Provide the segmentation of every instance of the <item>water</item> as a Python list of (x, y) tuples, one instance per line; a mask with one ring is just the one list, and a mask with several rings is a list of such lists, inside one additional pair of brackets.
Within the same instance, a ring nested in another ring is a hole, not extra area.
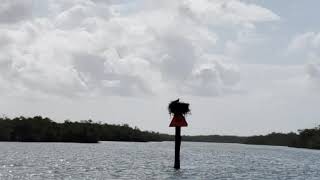
[(320, 180), (320, 151), (315, 150), (299, 149), (283, 147), (263, 146), (233, 144), (182, 142), (181, 163), (181, 170), (177, 171), (172, 168), (173, 164), (174, 146), (173, 142), (136, 143), (122, 142), (102, 142), (98, 144), (54, 143), (22, 143), (0, 142), (0, 179), (78, 179), (160, 179), (231, 179), (299, 179), (303, 180), (308, 179)]

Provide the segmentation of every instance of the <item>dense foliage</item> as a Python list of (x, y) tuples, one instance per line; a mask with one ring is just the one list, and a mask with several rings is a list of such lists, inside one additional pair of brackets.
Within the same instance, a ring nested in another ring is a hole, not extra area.
[(294, 146), (293, 147), (309, 148), (314, 149), (320, 149), (320, 126), (318, 127), (309, 129), (299, 130), (299, 137), (296, 143), (292, 145)]
[(44, 118), (40, 116), (30, 117), (31, 118), (21, 117), (10, 119), (6, 117), (0, 118), (0, 141), (10, 141), (33, 142), (74, 142), (95, 143), (99, 141), (139, 141), (143, 142), (148, 141), (160, 141), (173, 139), (170, 135), (161, 134), (153, 132), (142, 131), (137, 128), (132, 128), (125, 124), (123, 125), (112, 125), (108, 124), (94, 123), (90, 120), (86, 120), (78, 122), (72, 122), (67, 120), (63, 123), (57, 123), (48, 118)]
[(294, 146), (298, 141), (299, 135), (295, 133), (290, 133), (286, 134), (282, 133), (277, 133), (273, 132), (273, 133), (267, 135), (253, 136), (247, 137), (245, 141), (243, 142), (246, 144), (251, 144), (268, 145), (287, 146)]
[(201, 136), (183, 136), (183, 140), (186, 141), (203, 142), (208, 142), (225, 143), (244, 143), (247, 138), (248, 137), (231, 136), (227, 136), (213, 135), (209, 135), (203, 136), (203, 135)]
[(254, 136), (248, 137), (244, 143), (249, 144), (271, 145), (287, 146), (301, 148), (320, 149), (320, 127), (315, 127), (315, 128), (299, 130), (299, 134), (293, 133), (284, 134), (282, 133), (273, 133), (263, 136)]
[[(40, 116), (33, 117), (17, 117), (12, 119), (5, 117), (0, 118), (0, 141), (10, 141), (33, 142), (72, 142), (95, 143), (99, 141), (134, 141), (138, 142), (157, 141), (173, 141), (175, 136), (171, 135), (139, 130), (137, 127), (133, 128), (126, 124), (122, 125), (112, 125), (104, 123), (95, 123), (90, 120), (85, 120), (78, 122), (72, 122), (68, 120), (64, 121), (64, 123), (57, 123), (48, 118), (44, 118)], [(315, 128), (300, 130), (296, 133), (272, 133), (267, 135), (253, 136), (248, 137), (209, 135), (207, 136), (182, 136), (183, 141), (211, 142), (228, 143), (258, 144), (261, 145), (274, 145), (295, 147), (304, 148), (320, 149), (320, 126)]]
[(285, 146), (301, 148), (320, 149), (320, 126), (318, 127), (309, 129), (299, 130), (299, 133), (292, 133), (294, 132), (286, 133), (276, 133), (274, 132), (266, 135), (252, 136), (247, 137), (231, 136), (207, 135), (209, 136), (183, 136), (183, 140), (186, 141), (208, 142), (231, 143), (253, 144), (256, 145), (266, 145)]

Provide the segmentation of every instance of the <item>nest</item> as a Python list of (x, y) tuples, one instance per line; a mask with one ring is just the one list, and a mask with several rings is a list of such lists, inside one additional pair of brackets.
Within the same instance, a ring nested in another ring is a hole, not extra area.
[(189, 104), (189, 103), (180, 102), (179, 99), (176, 100), (169, 103), (168, 110), (170, 114), (178, 114), (185, 115), (189, 113), (190, 113)]

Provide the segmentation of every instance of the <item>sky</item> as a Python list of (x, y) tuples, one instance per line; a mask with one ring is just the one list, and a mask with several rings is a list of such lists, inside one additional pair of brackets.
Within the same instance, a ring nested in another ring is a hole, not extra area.
[(189, 124), (182, 132), (187, 135), (212, 134), (245, 136), (275, 132), (295, 132), (299, 129), (314, 127), (320, 125), (320, 33), (319, 12), (320, 1), (316, 0), (305, 1), (295, 0), (176, 0), (36, 0), (1, 0), (0, 9), (0, 114), (7, 117), (40, 115), (49, 117), (58, 122), (68, 119), (75, 121), (89, 119), (114, 124), (127, 124), (147, 130), (173, 134), (175, 129), (168, 127), (171, 118), (167, 110), (167, 103), (178, 98), (189, 103), (192, 113), (186, 117)]

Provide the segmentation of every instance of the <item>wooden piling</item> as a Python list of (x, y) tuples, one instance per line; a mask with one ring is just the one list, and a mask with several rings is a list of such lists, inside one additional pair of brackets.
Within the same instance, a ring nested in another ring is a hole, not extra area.
[(173, 117), (169, 125), (169, 127), (175, 127), (175, 151), (174, 168), (176, 169), (180, 169), (180, 157), (181, 137), (181, 127), (186, 127), (189, 125), (188, 124), (185, 119), (185, 115), (189, 114), (190, 112), (189, 105), (188, 103), (180, 102), (180, 100), (178, 99), (174, 101), (172, 101), (170, 102), (168, 108), (169, 114), (172, 115), (173, 115)]
[(175, 127), (175, 155), (174, 168), (176, 169), (180, 169), (180, 154), (181, 138), (181, 127)]

